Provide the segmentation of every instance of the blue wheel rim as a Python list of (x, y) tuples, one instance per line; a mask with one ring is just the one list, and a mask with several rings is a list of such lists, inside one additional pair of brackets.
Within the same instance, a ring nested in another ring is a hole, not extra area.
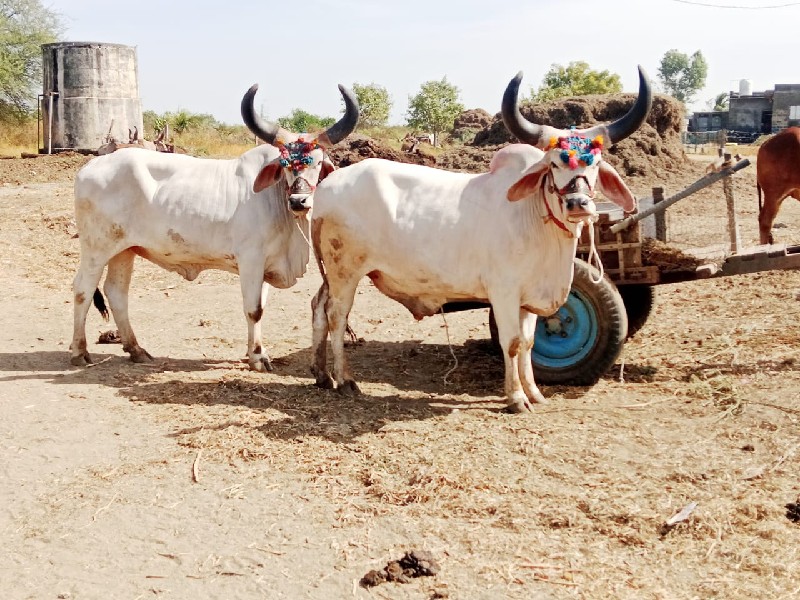
[(572, 367), (587, 357), (597, 343), (599, 329), (597, 312), (586, 296), (579, 291), (572, 290), (563, 306), (552, 317), (538, 317), (532, 358), (533, 363), (544, 368), (553, 369)]

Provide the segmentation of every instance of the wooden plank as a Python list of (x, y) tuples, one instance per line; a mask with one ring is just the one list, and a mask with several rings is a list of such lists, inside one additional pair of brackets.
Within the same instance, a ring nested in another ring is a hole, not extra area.
[(748, 249), (727, 258), (722, 265), (718, 276), (724, 276), (773, 270), (800, 269), (800, 246), (792, 246), (788, 247), (781, 245), (777, 246), (764, 246)]

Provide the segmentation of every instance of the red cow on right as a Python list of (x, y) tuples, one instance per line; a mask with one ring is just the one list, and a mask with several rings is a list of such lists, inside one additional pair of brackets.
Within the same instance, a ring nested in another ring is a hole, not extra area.
[[(782, 201), (790, 196), (800, 200), (800, 127), (789, 127), (774, 136), (760, 146), (757, 156), (757, 187), (759, 203), (759, 228), (761, 244), (773, 244), (772, 226)], [(764, 194), (763, 205), (761, 195), (762, 189)]]

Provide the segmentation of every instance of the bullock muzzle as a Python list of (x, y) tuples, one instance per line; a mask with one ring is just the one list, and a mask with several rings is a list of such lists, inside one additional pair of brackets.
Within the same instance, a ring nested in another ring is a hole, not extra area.
[(289, 207), (293, 212), (302, 214), (308, 211), (311, 207), (310, 199), (313, 193), (314, 189), (304, 178), (298, 177), (292, 184), (289, 190)]
[(564, 188), (557, 190), (558, 195), (564, 207), (568, 221), (573, 222), (583, 221), (587, 219), (593, 221), (597, 219), (597, 213), (594, 201), (594, 192), (584, 176), (578, 176), (570, 180), (570, 181)]

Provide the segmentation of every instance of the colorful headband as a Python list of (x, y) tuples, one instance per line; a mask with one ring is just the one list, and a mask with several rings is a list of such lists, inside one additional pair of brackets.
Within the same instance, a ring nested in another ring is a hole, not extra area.
[(279, 149), (280, 153), (279, 163), (285, 168), (291, 167), (293, 174), (296, 175), (313, 163), (313, 159), (309, 154), (314, 150), (321, 147), (315, 138), (307, 142), (301, 137), (297, 141), (285, 143), (280, 139), (275, 141), (275, 146)]
[(570, 128), (570, 135), (559, 137), (554, 136), (550, 138), (548, 149), (561, 148), (560, 157), (564, 163), (568, 165), (570, 169), (576, 169), (580, 164), (588, 166), (593, 164), (596, 156), (600, 154), (604, 141), (603, 136), (599, 135), (591, 140), (585, 136), (577, 132), (574, 126)]

